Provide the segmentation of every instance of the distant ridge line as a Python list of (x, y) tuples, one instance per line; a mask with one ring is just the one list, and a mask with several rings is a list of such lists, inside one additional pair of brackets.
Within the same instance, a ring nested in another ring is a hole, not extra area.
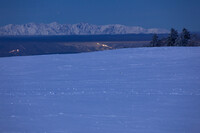
[(87, 23), (69, 24), (60, 24), (56, 22), (52, 22), (54, 23), (45, 24), (41, 23), (39, 24), (33, 23), (23, 24), (21, 25), (11, 24), (0, 27), (0, 36), (7, 36), (26, 35), (101, 35), (124, 34), (151, 34), (155, 33), (160, 34), (164, 34), (169, 33), (169, 30), (165, 29), (153, 28), (148, 29), (138, 26), (127, 26), (118, 24), (102, 25), (95, 25)]

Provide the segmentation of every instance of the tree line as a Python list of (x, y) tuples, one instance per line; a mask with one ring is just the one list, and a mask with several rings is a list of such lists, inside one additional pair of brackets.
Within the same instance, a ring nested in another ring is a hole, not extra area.
[(184, 27), (182, 31), (179, 35), (178, 31), (173, 28), (171, 28), (170, 33), (167, 38), (165, 38), (159, 39), (158, 35), (156, 34), (153, 35), (152, 40), (150, 43), (152, 47), (165, 46), (193, 46), (192, 37), (192, 36), (189, 31), (185, 28)]

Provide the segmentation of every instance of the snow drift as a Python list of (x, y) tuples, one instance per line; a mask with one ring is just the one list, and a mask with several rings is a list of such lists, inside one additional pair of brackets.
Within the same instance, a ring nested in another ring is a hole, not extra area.
[(163, 47), (161, 48), (146, 48), (124, 49), (118, 50), (67, 55), (52, 55), (0, 58), (0, 132), (9, 133), (19, 133), (23, 132), (34, 133), (50, 132), (51, 133), (184, 133), (200, 133), (200, 87), (200, 47)]

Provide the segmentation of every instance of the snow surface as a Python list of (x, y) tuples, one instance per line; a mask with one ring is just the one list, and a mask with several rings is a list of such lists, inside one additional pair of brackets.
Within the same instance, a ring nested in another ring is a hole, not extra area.
[(0, 58), (0, 132), (3, 133), (200, 133), (200, 47), (163, 47), (161, 48), (144, 48), (126, 49), (98, 52), (76, 54), (56, 55), (29, 56), (23, 57), (12, 57)]

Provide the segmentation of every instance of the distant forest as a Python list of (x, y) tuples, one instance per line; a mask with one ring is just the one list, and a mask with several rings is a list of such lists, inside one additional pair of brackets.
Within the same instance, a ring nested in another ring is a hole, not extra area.
[(197, 39), (198, 41), (198, 35), (196, 34), (192, 34), (185, 28), (184, 27), (181, 33), (177, 33), (179, 32), (173, 28), (171, 28), (170, 35), (169, 33), (168, 37), (164, 37), (160, 39), (159, 38), (157, 34), (154, 34), (152, 38), (152, 42), (151, 40), (150, 45), (151, 47), (168, 46), (199, 46)]

